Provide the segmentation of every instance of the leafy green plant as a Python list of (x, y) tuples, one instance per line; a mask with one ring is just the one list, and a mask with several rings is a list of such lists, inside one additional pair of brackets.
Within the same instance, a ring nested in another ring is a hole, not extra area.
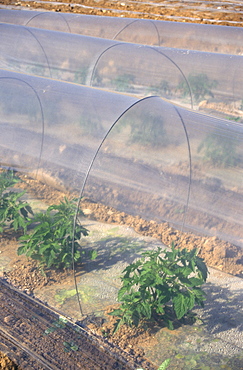
[(20, 182), (20, 178), (15, 175), (14, 171), (10, 170), (2, 170), (2, 172), (0, 172), (0, 196), (2, 196), (3, 192), (8, 188), (13, 186), (17, 183)]
[(228, 116), (224, 118), (226, 118), (226, 119), (237, 122), (241, 122), (242, 118), (239, 116), (236, 117), (232, 116)]
[(0, 173), (0, 232), (3, 232), (4, 228), (8, 223), (10, 227), (13, 227), (15, 231), (22, 229), (26, 232), (29, 220), (29, 214), (33, 214), (32, 210), (29, 204), (25, 202), (20, 199), (25, 193), (25, 191), (19, 192), (7, 191), (8, 188), (13, 186), (21, 180), (11, 171), (4, 171)]
[(129, 326), (137, 326), (142, 323), (152, 321), (157, 321), (162, 319), (169, 329), (174, 329), (173, 322), (175, 319), (180, 320), (190, 313), (193, 307), (197, 304), (202, 306), (205, 299), (205, 294), (200, 286), (206, 281), (208, 273), (207, 267), (203, 261), (197, 254), (196, 248), (190, 251), (184, 249), (182, 250), (176, 249), (173, 244), (171, 250), (163, 250), (158, 247), (157, 249), (142, 253), (142, 258), (129, 265), (123, 270), (123, 274), (121, 278), (122, 286), (118, 293), (118, 300), (121, 304), (120, 308), (114, 310), (109, 314), (118, 317), (114, 327), (114, 333), (118, 330), (121, 325), (126, 324)]
[(81, 68), (75, 72), (74, 78), (74, 82), (76, 83), (85, 85), (87, 75), (88, 71), (88, 68), (87, 67), (83, 67)]
[[(74, 229), (73, 221), (76, 211), (76, 207), (75, 200), (70, 201), (66, 198), (58, 205), (49, 206), (46, 212), (36, 214), (30, 224), (36, 224), (33, 229), (29, 234), (20, 237), (21, 245), (18, 249), (18, 255), (24, 254), (27, 256), (39, 261), (41, 266), (61, 268), (68, 268), (72, 263), (72, 257), (76, 263), (81, 259), (81, 253), (78, 249), (80, 246), (78, 242), (82, 235), (87, 236), (89, 231), (81, 225), (77, 224)], [(91, 253), (91, 258), (95, 258), (95, 252)], [(81, 215), (83, 211), (79, 210), (79, 215)]]
[(95, 137), (95, 138), (98, 137), (98, 138), (104, 134), (104, 128), (103, 128), (101, 123), (94, 117), (81, 117), (80, 122), (80, 126), (84, 135)]
[(131, 74), (125, 74), (118, 76), (113, 80), (112, 81), (112, 85), (115, 87), (116, 91), (123, 92), (133, 92), (134, 89), (132, 85), (134, 82), (134, 76)]
[(79, 347), (73, 342), (65, 342), (67, 341), (63, 342), (64, 347), (64, 351), (67, 352), (74, 351), (78, 351)]
[(163, 80), (158, 84), (156, 85), (152, 85), (149, 90), (149, 93), (159, 95), (165, 96), (169, 96), (171, 93), (171, 89), (168, 82), (169, 81)]
[(51, 326), (44, 331), (44, 335), (47, 335), (59, 329), (64, 329), (66, 327), (67, 319), (66, 319), (63, 317), (59, 317), (59, 319), (58, 320), (53, 322), (52, 326)]
[(187, 79), (188, 83), (185, 80), (181, 81), (178, 86), (178, 89), (181, 90), (184, 97), (187, 97), (190, 93), (188, 86), (189, 83), (189, 85), (191, 89), (193, 95), (197, 103), (201, 100), (205, 99), (206, 96), (210, 96), (213, 97), (212, 89), (216, 87), (218, 83), (216, 80), (214, 80), (210, 81), (207, 75), (203, 73), (199, 73), (201, 74), (190, 74)]
[(200, 144), (197, 149), (198, 153), (202, 152), (204, 160), (218, 166), (227, 167), (236, 165), (238, 161), (238, 156), (236, 152), (236, 138), (224, 135), (219, 135), (221, 134), (217, 130), (205, 136), (205, 138)]
[(141, 119), (137, 118), (134, 120), (131, 126), (131, 130), (130, 141), (133, 143), (137, 143), (141, 144), (145, 146), (154, 146), (158, 147), (167, 145), (168, 141), (168, 136), (165, 129), (163, 121), (161, 117), (156, 115), (152, 115), (148, 113), (144, 113), (143, 117)]

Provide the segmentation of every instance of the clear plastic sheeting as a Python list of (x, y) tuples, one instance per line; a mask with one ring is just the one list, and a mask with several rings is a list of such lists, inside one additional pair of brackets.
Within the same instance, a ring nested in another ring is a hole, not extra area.
[(19, 79), (18, 77), (13, 78), (1, 73), (0, 88), (0, 97), (1, 123), (0, 127), (1, 133), (0, 137), (1, 155), (1, 167), (15, 167), (31, 173), (35, 174), (39, 166), (42, 149), (44, 128), (44, 118), (42, 106), (38, 93), (28, 81)]
[(130, 97), (125, 98), (121, 95), (109, 93), (74, 85), (12, 73), (0, 70), (1, 136), (1, 162), (6, 167), (12, 167), (33, 174), (39, 178), (56, 179), (56, 186), (63, 189), (80, 189), (93, 158), (102, 140), (116, 119), (138, 99)]
[(205, 235), (216, 235), (220, 238), (242, 246), (242, 220), (243, 187), (242, 181), (243, 135), (243, 125), (218, 119), (180, 108), (157, 97), (150, 97), (141, 100), (128, 96), (61, 82), (2, 71), (0, 73), (1, 91), (1, 157), (2, 165), (29, 172), (61, 189), (78, 192), (94, 201), (108, 205), (128, 214), (139, 215), (147, 220), (166, 221), (180, 229), (186, 228)]
[(147, 221), (168, 222), (178, 230), (189, 230), (198, 235), (216, 236), (223, 240), (229, 241), (243, 247), (242, 231), (243, 223), (242, 211), (243, 203), (243, 169), (242, 165), (243, 151), (243, 125), (233, 124), (229, 125), (227, 121), (217, 119), (177, 107), (156, 97), (151, 97), (136, 104), (121, 117), (102, 144), (90, 172), (82, 195), (105, 205), (134, 216), (138, 215)]
[[(198, 109), (226, 118), (230, 115), (236, 116), (240, 121), (242, 118), (242, 97), (243, 75), (241, 71), (243, 62), (242, 57), (229, 55), (192, 51), (179, 49), (155, 47), (138, 47), (131, 44), (122, 43), (109, 48), (101, 55), (94, 68), (91, 82), (93, 86), (134, 94), (138, 96), (157, 95), (170, 100), (182, 106)], [(128, 61), (133, 60), (132, 64)]]
[(17, 24), (27, 26), (80, 34), (128, 42), (185, 49), (215, 52), (241, 55), (243, 52), (242, 42), (243, 36), (243, 29), (236, 27), (219, 26), (211, 25), (164, 21), (128, 18), (112, 17), (105, 17), (79, 14), (63, 13), (17, 10), (0, 9), (0, 22)]
[(224, 54), (210, 53), (180, 49), (146, 46), (97, 38), (7, 24), (0, 23), (0, 67), (9, 70), (62, 80), (112, 91), (120, 92), (142, 98), (155, 95), (168, 99), (182, 106), (201, 110), (207, 113), (225, 118), (231, 118), (241, 121), (243, 116), (242, 102), (243, 90), (243, 78), (242, 57)]
[[(243, 227), (243, 125), (238, 123), (208, 116), (179, 106), (155, 96), (140, 99), (135, 97), (71, 83), (13, 72), (0, 69), (0, 168), (12, 169), (22, 173), (28, 189), (23, 198), (29, 201), (36, 215), (36, 211), (47, 217), (47, 232), (44, 223), (36, 223), (38, 227), (44, 225), (40, 234), (36, 234), (37, 243), (37, 257), (48, 249), (48, 259), (55, 254), (55, 237), (53, 245), (46, 236), (50, 232), (47, 209), (55, 213), (57, 205), (64, 194), (74, 201), (74, 211), (69, 218), (74, 238), (80, 225), (88, 230), (88, 235), (79, 235), (66, 250), (73, 262), (63, 270), (58, 270), (55, 264), (50, 268), (43, 267), (50, 278), (32, 288), (35, 301), (44, 302), (58, 313), (59, 319), (51, 324), (41, 335), (48, 335), (57, 330), (66, 330), (65, 323), (68, 317), (82, 326), (92, 322), (103, 323), (106, 309), (117, 304), (117, 294), (121, 286), (120, 277), (124, 268), (141, 256), (143, 252), (171, 246), (172, 240), (184, 247), (205, 247), (206, 253), (217, 253), (224, 256), (223, 262), (230, 253), (240, 252), (243, 247), (242, 231)], [(218, 272), (221, 279), (213, 280), (216, 269), (212, 270), (211, 281), (205, 286), (210, 295), (205, 311), (197, 308), (207, 324), (184, 325), (176, 331), (177, 336), (176, 343), (171, 339), (175, 334), (158, 326), (157, 345), (145, 343), (145, 356), (158, 366), (168, 357), (168, 351), (173, 347), (170, 357), (175, 361), (182, 359), (178, 368), (182, 368), (189, 349), (183, 344), (196, 335), (196, 344), (204, 341), (203, 354), (209, 365), (225, 364), (227, 352), (221, 363), (222, 353), (226, 342), (233, 356), (232, 363), (242, 351), (240, 302), (239, 285), (228, 290), (233, 277), (228, 275), (226, 281), (222, 277), (223, 271)], [(40, 266), (32, 261), (36, 254), (28, 255), (30, 260), (18, 256), (19, 244), (6, 242), (0, 261), (4, 272), (18, 274), (21, 288), (40, 275)], [(234, 329), (237, 328), (237, 337), (229, 324), (223, 337), (215, 340), (214, 331), (231, 311), (234, 306)], [(189, 356), (194, 356), (203, 349), (200, 345), (190, 346)], [(222, 307), (222, 296), (224, 300), (223, 312), (219, 318), (210, 312), (218, 307)], [(63, 348), (77, 348), (72, 337), (69, 342), (62, 342)], [(63, 191), (61, 197), (53, 192), (53, 188)], [(27, 231), (27, 238), (35, 228), (33, 224)], [(24, 336), (29, 340), (29, 331), (24, 331)], [(78, 214), (79, 206), (83, 212), (82, 216)], [(9, 239), (12, 230), (7, 229)], [(59, 221), (57, 228), (63, 230)], [(91, 255), (96, 255), (96, 260), (91, 259)], [(166, 350), (161, 354), (165, 342)], [(78, 252), (82, 259), (76, 259)], [(233, 296), (234, 304), (229, 304)]]
[[(190, 190), (190, 151), (186, 128), (175, 106), (156, 97), (152, 97), (140, 101), (123, 114), (113, 127), (103, 142), (92, 166), (82, 195), (97, 202), (134, 216), (138, 215), (147, 220), (153, 220), (157, 222), (165, 221), (172, 222), (178, 229), (182, 228)], [(170, 169), (183, 164), (183, 176), (175, 176)], [(171, 218), (167, 216), (168, 208), (176, 208), (183, 211), (177, 213), (176, 219), (171, 211)]]
[(71, 35), (67, 33), (57, 32), (19, 26), (11, 25), (0, 23), (0, 38), (1, 42), (0, 51), (0, 58), (1, 68), (8, 69), (14, 71), (45, 77), (49, 77), (61, 80), (64, 80), (76, 83), (86, 84), (87, 75), (90, 69), (103, 51), (110, 47), (113, 42), (109, 40), (103, 40), (95, 38), (84, 37), (77, 35)]
[(31, 27), (35, 27), (39, 28), (59, 31), (66, 32), (71, 32), (68, 22), (65, 19), (62, 14), (54, 12), (32, 11), (28, 11), (24, 10), (18, 11), (6, 9), (0, 9), (1, 18), (1, 22), (14, 24), (19, 25), (23, 25)]

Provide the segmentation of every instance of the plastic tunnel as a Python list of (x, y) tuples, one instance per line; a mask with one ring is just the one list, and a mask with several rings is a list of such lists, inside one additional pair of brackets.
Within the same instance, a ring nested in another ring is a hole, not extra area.
[(120, 41), (176, 48), (206, 51), (241, 55), (243, 51), (242, 45), (243, 31), (240, 27), (233, 27), (177, 22), (127, 18), (111, 17), (104, 17), (78, 14), (31, 11), (16, 11), (5, 9), (0, 9), (0, 22), (17, 24), (26, 26), (79, 34), (116, 40)]
[(154, 96), (141, 99), (92, 88), (0, 70), (1, 91), (1, 156), (2, 166), (13, 168), (26, 172), (61, 189), (68, 189), (132, 215), (138, 214), (145, 219), (160, 222), (165, 221), (179, 229), (183, 227), (207, 235), (214, 235), (243, 247), (241, 234), (242, 226), (242, 145), (243, 125), (214, 118), (181, 108)]
[[(50, 282), (34, 286), (32, 298), (38, 304), (42, 303), (73, 325), (84, 325), (85, 320), (99, 320), (103, 324), (107, 307), (117, 305), (122, 271), (146, 251), (169, 247), (174, 243), (181, 248), (197, 248), (199, 254), (210, 268), (212, 279), (206, 286), (210, 301), (205, 310), (197, 306), (201, 321), (188, 325), (184, 322), (175, 335), (158, 327), (149, 346), (144, 342), (146, 357), (158, 367), (170, 352), (177, 369), (201, 368), (200, 362), (208, 369), (224, 368), (233, 363), (232, 370), (237, 370), (242, 362), (242, 316), (240, 303), (242, 296), (242, 262), (243, 240), (243, 76), (241, 49), (240, 32), (234, 37), (234, 28), (212, 27), (167, 22), (120, 19), (40, 12), (0, 10), (0, 182), (4, 175), (19, 176), (21, 180), (10, 187), (14, 193), (20, 193), (23, 200), (29, 202), (34, 212), (27, 217), (40, 226), (35, 214), (54, 218), (58, 213), (55, 205), (62, 199), (71, 199), (74, 205), (69, 220), (72, 228), (67, 235), (58, 238), (58, 253), (55, 244), (40, 244), (36, 253), (29, 255), (22, 245), (35, 231), (35, 226), (30, 222), (21, 240), (9, 220), (0, 226), (1, 234), (14, 232), (15, 243), (6, 242), (0, 257), (1, 273), (8, 279), (15, 268), (20, 277), (28, 259), (30, 278), (43, 272), (38, 264), (39, 255), (52, 245), (45, 271), (51, 276)], [(60, 244), (63, 239), (72, 240), (61, 262), (71, 255), (69, 263), (63, 271), (50, 263), (60, 251)], [(72, 358), (78, 352), (77, 346), (71, 340), (62, 344)], [(65, 325), (60, 327), (54, 323), (42, 336), (53, 333), (54, 342), (59, 334), (54, 330), (65, 330)], [(207, 45), (211, 32), (216, 32), (209, 50), (200, 51), (195, 42)], [(219, 41), (217, 52), (212, 52), (216, 38), (226, 45), (230, 44), (233, 49), (223, 50)], [(184, 32), (192, 41), (193, 51), (185, 46), (190, 42), (177, 37)], [(81, 226), (89, 231), (75, 239), (76, 232)], [(11, 329), (11, 318), (3, 322), (2, 327)], [(221, 278), (224, 271), (230, 274), (223, 283)], [(134, 32), (136, 39), (127, 40)], [(230, 289), (237, 278), (237, 286)], [(24, 289), (20, 283), (15, 289)], [(234, 38), (235, 45), (227, 41)], [(141, 39), (145, 35), (146, 46)], [(62, 221), (57, 225), (62, 230)]]
[[(39, 79), (25, 75), (11, 73), (1, 70), (0, 74), (1, 82), (1, 90), (2, 128), (1, 143), (3, 150), (1, 158), (5, 158), (4, 162), (6, 166), (15, 165), (17, 168), (38, 174), (49, 171), (53, 172), (55, 167), (58, 172), (63, 168), (63, 185), (71, 189), (80, 189), (84, 178), (96, 150), (110, 126), (117, 118), (138, 99), (130, 97), (125, 98), (121, 95), (114, 95), (107, 92), (100, 95), (100, 91), (43, 79)], [(72, 147), (76, 148), (77, 153), (72, 151)], [(12, 162), (8, 163), (8, 155)], [(73, 173), (68, 176), (69, 170)], [(24, 140), (19, 140), (20, 136)]]
[(116, 91), (132, 95), (141, 98), (153, 95), (157, 95), (170, 100), (182, 106), (201, 110), (207, 113), (225, 118), (242, 120), (242, 88), (243, 84), (242, 63), (242, 57), (233, 55), (210, 53), (180, 49), (146, 46), (72, 34), (0, 23), (0, 49), (1, 55), (0, 62), (1, 68), (9, 70), (62, 80), (100, 88), (111, 91)]
[[(103, 203), (128, 214), (138, 215), (149, 221), (154, 220), (158, 222), (167, 221), (178, 229), (182, 228), (193, 230), (196, 234), (213, 235), (243, 246), (241, 236), (243, 218), (237, 203), (243, 197), (231, 194), (236, 184), (240, 187), (242, 192), (242, 135), (242, 125), (234, 124), (229, 126), (227, 121), (219, 120), (177, 107), (156, 97), (152, 97), (140, 101), (127, 111), (116, 124), (102, 144), (93, 164), (83, 193), (84, 197), (95, 197), (95, 201)], [(232, 226), (238, 224), (236, 235), (231, 235)], [(219, 212), (217, 208), (219, 204), (223, 205)]]

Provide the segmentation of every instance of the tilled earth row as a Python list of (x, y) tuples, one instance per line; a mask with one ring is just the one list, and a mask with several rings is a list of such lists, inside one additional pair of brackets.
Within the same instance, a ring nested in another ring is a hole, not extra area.
[(195, 23), (216, 24), (231, 26), (242, 26), (243, 14), (243, 7), (241, 1), (234, 1), (234, 3), (223, 0), (219, 1), (184, 1), (174, 0), (142, 2), (144, 1), (121, 1), (89, 0), (64, 0), (60, 1), (44, 0), (0, 0), (0, 4), (18, 8), (44, 9), (50, 11), (76, 13), (107, 16), (114, 16), (134, 18), (154, 19), (165, 20), (179, 21)]
[(101, 337), (97, 337), (80, 326), (76, 325), (70, 321), (60, 319), (60, 316), (46, 306), (27, 295), (18, 291), (10, 286), (2, 280), (0, 280), (0, 349), (19, 365), (19, 369), (27, 370), (30, 369), (40, 370), (45, 369), (60, 370), (64, 369), (101, 370), (109, 370), (113, 369), (122, 370), (130, 370), (135, 369), (137, 365), (134, 359), (130, 358), (127, 354), (122, 355), (121, 350), (107, 343)]

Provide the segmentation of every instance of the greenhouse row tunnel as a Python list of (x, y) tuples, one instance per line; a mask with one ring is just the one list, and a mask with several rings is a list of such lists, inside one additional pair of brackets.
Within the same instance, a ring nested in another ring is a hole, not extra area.
[(21, 11), (5, 9), (0, 9), (0, 22), (5, 23), (17, 24), (30, 27), (39, 28), (102, 38), (134, 43), (177, 48), (184, 49), (199, 50), (209, 52), (216, 52), (228, 54), (235, 54), (242, 55), (242, 36), (243, 30), (238, 27), (217, 26), (209, 25), (167, 21), (162, 21), (113, 17), (99, 17), (91, 15), (87, 15), (67, 13), (55, 13), (51, 12), (22, 10)]
[[(109, 199), (103, 201), (99, 189), (99, 180), (93, 196), (103, 202), (116, 202), (110, 206), (117, 208), (124, 207), (126, 203), (121, 193), (123, 188), (131, 189), (126, 194), (128, 208), (121, 211), (134, 214), (138, 205), (129, 202), (136, 199), (132, 192), (148, 194), (140, 197), (150, 207), (141, 205), (141, 211), (145, 218), (168, 221), (177, 225), (181, 224), (186, 210), (188, 227), (214, 235), (215, 221), (204, 223), (193, 216), (193, 212), (207, 214), (214, 219), (220, 219), (224, 226), (221, 230), (217, 230), (218, 237), (226, 233), (228, 240), (241, 244), (240, 231), (242, 227), (240, 200), (242, 196), (242, 125), (214, 118), (178, 107), (157, 97), (141, 99), (71, 84), (1, 70), (1, 98), (2, 126), (1, 144), (3, 163), (34, 173), (43, 172), (52, 174), (56, 172), (57, 177), (64, 187), (76, 190), (82, 189), (86, 180), (86, 188), (89, 183), (86, 178), (90, 171), (90, 178), (101, 176), (102, 188), (106, 182), (110, 183)], [(178, 209), (174, 213), (167, 209), (164, 215), (158, 204), (163, 197), (162, 204), (169, 202), (171, 208)], [(120, 202), (111, 196), (113, 187), (120, 193)], [(235, 223), (239, 225), (238, 232), (230, 234), (230, 225)], [(234, 195), (233, 188), (239, 189), (239, 193)], [(199, 187), (203, 193), (199, 197)], [(155, 201), (153, 207), (151, 201), (152, 197)]]
[(7, 24), (0, 23), (0, 34), (1, 68), (80, 84), (128, 94), (141, 98), (156, 95), (188, 108), (199, 109), (203, 112), (233, 120), (242, 121), (242, 88), (243, 84), (242, 67), (242, 56), (220, 54), (181, 49), (158, 47), (127, 43), (97, 38)]
[[(107, 305), (117, 303), (116, 293), (119, 287), (119, 272), (130, 262), (135, 260), (145, 250), (161, 246), (169, 246), (171, 241), (188, 246), (190, 237), (200, 248), (203, 243), (212, 249), (218, 242), (221, 254), (226, 256), (226, 246), (231, 245), (238, 250), (243, 248), (242, 230), (243, 224), (243, 202), (242, 161), (243, 157), (242, 58), (237, 52), (212, 52), (171, 47), (154, 46), (162, 43), (158, 41), (139, 44), (140, 40), (129, 40), (105, 34), (86, 35), (62, 28), (61, 21), (55, 30), (36, 28), (44, 25), (44, 18), (51, 21), (62, 19), (65, 25), (74, 18), (80, 24), (80, 17), (28, 11), (0, 11), (0, 23), (0, 33), (0, 107), (1, 115), (0, 156), (2, 170), (15, 170), (25, 179), (33, 178), (74, 198), (77, 212), (73, 221), (75, 230), (82, 223), (89, 231), (89, 235), (81, 238), (79, 247), (85, 251), (97, 250), (97, 261), (84, 261), (81, 267), (75, 260), (70, 268), (74, 274), (67, 282), (35, 289), (35, 296), (75, 320), (94, 313), (99, 316)], [(123, 29), (131, 33), (129, 26), (143, 28), (143, 22), (119, 19), (115, 33), (120, 36)], [(40, 191), (38, 202), (26, 194), (37, 209), (47, 210), (46, 197)], [(98, 26), (100, 19), (81, 17), (85, 30), (92, 29), (87, 24), (93, 20)], [(102, 220), (91, 218), (95, 208), (104, 210), (105, 216)], [(160, 230), (162, 226), (170, 230), (171, 238), (163, 238)], [(160, 22), (155, 25), (146, 21), (159, 36)], [(159, 231), (156, 237), (148, 231), (155, 224)], [(133, 220), (128, 227), (124, 220), (129, 217)], [(78, 217), (79, 206), (84, 212), (83, 217)], [(18, 24), (9, 24), (12, 16)], [(113, 28), (102, 27), (110, 33)], [(171, 27), (173, 22), (162, 22)], [(181, 31), (182, 24), (174, 27)], [(11, 260), (13, 251), (7, 256)]]

